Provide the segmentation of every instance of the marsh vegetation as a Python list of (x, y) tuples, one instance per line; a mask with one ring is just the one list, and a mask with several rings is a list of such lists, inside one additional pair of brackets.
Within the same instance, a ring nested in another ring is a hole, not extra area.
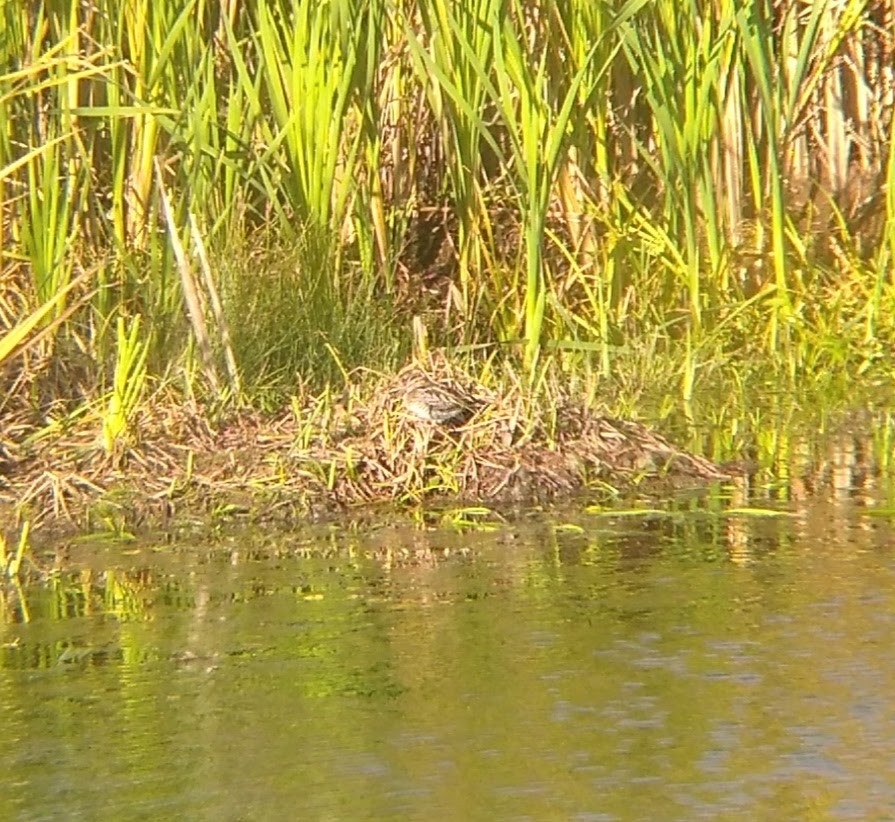
[[(893, 135), (895, 23), (891, 4), (724, 0), (709, 4), (532, 0), (260, 0), (256, 4), (98, 0), (90, 3), (3, 4), (0, 43), (0, 352), (1, 494), (29, 521), (72, 512), (130, 478), (147, 477), (158, 505), (215, 484), (194, 466), (232, 436), (254, 451), (245, 487), (274, 488), (288, 478), (281, 452), (271, 457), (264, 440), (284, 431), (319, 486), (351, 480), (352, 462), (313, 461), (312, 441), (329, 433), (357, 397), (369, 406), (384, 378), (408, 361), (414, 336), (466, 370), (487, 392), (519, 391), (527, 430), (553, 435), (560, 396), (620, 417), (668, 422), (690, 449), (720, 461), (749, 452), (771, 466), (802, 403), (890, 406), (895, 336), (895, 142)], [(889, 460), (891, 418), (871, 416), (879, 464)], [(447, 449), (437, 457), (444, 477), (464, 451)], [(423, 482), (403, 487), (414, 498), (449, 484)]]

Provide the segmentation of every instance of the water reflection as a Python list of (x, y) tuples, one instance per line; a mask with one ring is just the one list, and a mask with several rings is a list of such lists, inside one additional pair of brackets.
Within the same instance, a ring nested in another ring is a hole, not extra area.
[(817, 496), (779, 508), (788, 516), (729, 515), (733, 507), (772, 505), (736, 489), (721, 496), (681, 495), (666, 514), (638, 517), (584, 511), (583, 505), (547, 516), (522, 514), (493, 532), (398, 527), (223, 535), (214, 543), (148, 541), (123, 552), (110, 545), (73, 544), (67, 569), (4, 594), (0, 665), (4, 804), (13, 818), (350, 818), (719, 819), (890, 818), (895, 812), (894, 720), (886, 698), (895, 684), (893, 527), (888, 517), (866, 517), (868, 499)]

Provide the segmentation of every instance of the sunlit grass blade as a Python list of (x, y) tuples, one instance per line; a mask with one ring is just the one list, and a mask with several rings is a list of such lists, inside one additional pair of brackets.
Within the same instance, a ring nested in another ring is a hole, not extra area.
[(117, 328), (117, 354), (113, 374), (113, 383), (102, 417), (103, 447), (107, 455), (113, 455), (122, 436), (126, 433), (144, 387), (146, 376), (146, 362), (148, 351), (148, 344), (139, 338), (141, 322), (139, 315), (133, 318), (128, 330), (123, 317), (118, 317)]

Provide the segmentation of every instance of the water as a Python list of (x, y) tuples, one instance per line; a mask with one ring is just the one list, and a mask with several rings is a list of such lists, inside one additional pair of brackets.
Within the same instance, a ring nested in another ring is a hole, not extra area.
[(524, 514), (490, 532), (404, 527), (317, 528), (291, 532), (246, 531), (118, 545), (78, 543), (54, 579), (4, 593), (0, 659), (0, 815), (5, 819), (261, 819), (887, 820), (895, 818), (895, 710), (895, 534), (891, 516), (868, 516), (871, 500), (840, 492), (781, 505), (786, 517), (718, 516), (724, 506), (679, 499), (677, 517), (600, 517), (575, 508), (549, 514)]

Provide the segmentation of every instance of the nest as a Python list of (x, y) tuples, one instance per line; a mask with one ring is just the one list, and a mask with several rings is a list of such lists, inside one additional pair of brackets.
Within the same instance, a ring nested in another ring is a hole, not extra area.
[(414, 364), (378, 384), (370, 402), (355, 409), (357, 433), (308, 456), (312, 460), (328, 459), (343, 467), (340, 493), (344, 498), (369, 500), (451, 494), (482, 500), (539, 498), (582, 489), (595, 482), (626, 486), (650, 476), (704, 481), (730, 479), (728, 474), (706, 459), (686, 452), (642, 424), (598, 415), (566, 396), (555, 396), (549, 414), (535, 408), (529, 394), (517, 385), (497, 394), (445, 362), (426, 369)]
[(599, 485), (620, 488), (651, 477), (678, 480), (724, 480), (729, 475), (706, 459), (685, 452), (641, 424), (600, 416), (573, 398), (553, 389), (547, 404), (513, 381), (493, 391), (444, 361), (422, 368), (414, 363), (375, 384), (351, 385), (342, 403), (334, 403), (330, 394), (307, 398), (276, 417), (243, 412), (216, 428), (198, 408), (188, 409), (169, 396), (142, 405), (132, 424), (136, 436), (109, 455), (104, 452), (93, 420), (22, 447), (12, 440), (25, 440), (23, 425), (7, 429), (22, 436), (0, 440), (0, 502), (25, 512), (32, 524), (48, 519), (65, 519), (83, 526), (96, 518), (139, 524), (145, 520), (166, 522), (177, 508), (245, 511), (259, 516), (327, 511), (347, 504), (451, 497), (477, 501), (538, 500)]

